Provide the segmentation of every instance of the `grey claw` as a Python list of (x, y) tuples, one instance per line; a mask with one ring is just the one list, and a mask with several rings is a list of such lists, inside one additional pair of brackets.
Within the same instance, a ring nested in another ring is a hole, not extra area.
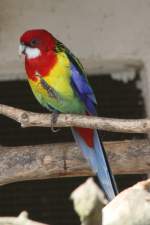
[(51, 131), (54, 133), (56, 133), (60, 131), (62, 129), (56, 128), (55, 128), (51, 126)]
[(54, 125), (57, 121), (57, 117), (58, 119), (59, 113), (58, 112), (54, 112), (50, 115), (52, 116), (51, 119), (51, 131), (55, 133), (60, 131), (60, 129), (58, 128), (54, 128)]

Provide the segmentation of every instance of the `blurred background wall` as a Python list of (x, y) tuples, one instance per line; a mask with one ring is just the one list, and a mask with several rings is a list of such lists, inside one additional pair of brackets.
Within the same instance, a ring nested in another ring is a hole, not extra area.
[(149, 23), (150, 19), (150, 0), (128, 0), (124, 1), (116, 0), (112, 1), (108, 0), (96, 0), (92, 1), (88, 0), (43, 0), (24, 0), (0, 0), (0, 51), (0, 75), (1, 79), (20, 77), (23, 77), (23, 67), (19, 60), (18, 53), (18, 48), (19, 38), (22, 33), (28, 29), (37, 28), (43, 28), (48, 30), (75, 52), (79, 56), (89, 73), (99, 73), (100, 71), (111, 70), (110, 67), (116, 67), (116, 64), (121, 61), (136, 60), (149, 60), (150, 34), (150, 27)]
[[(26, 30), (36, 28), (43, 28), (48, 30), (72, 50), (81, 60), (87, 72), (98, 101), (98, 113), (102, 116), (122, 118), (143, 118), (150, 115), (150, 75), (150, 0), (91, 0), (16, 0), (0, 0), (0, 103), (14, 106), (38, 112), (43, 112), (42, 107), (36, 102), (26, 81), (23, 62), (18, 55), (19, 36)], [(86, 180), (85, 176), (76, 178), (54, 179), (43, 181), (31, 181), (13, 184), (0, 187), (0, 216), (17, 215), (23, 210), (27, 210), (31, 218), (54, 225), (74, 225), (79, 224), (78, 218), (73, 211), (69, 196), (73, 189)], [(22, 129), (19, 124), (7, 118), (0, 116), (0, 145), (11, 146), (38, 144), (73, 141), (71, 134), (69, 129), (62, 129), (58, 134), (53, 134), (49, 128), (30, 128)], [(102, 132), (102, 140), (121, 140), (145, 138), (145, 135)], [(121, 190), (129, 186), (139, 180), (145, 178), (145, 175), (135, 175), (117, 175), (117, 182)]]

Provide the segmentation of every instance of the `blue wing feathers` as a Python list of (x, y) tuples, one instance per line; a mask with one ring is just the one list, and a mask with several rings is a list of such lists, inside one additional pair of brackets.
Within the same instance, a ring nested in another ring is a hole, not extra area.
[(71, 81), (72, 85), (74, 88), (79, 97), (80, 97), (81, 101), (83, 101), (86, 107), (88, 112), (91, 114), (96, 115), (96, 108), (95, 110), (96, 99), (94, 95), (93, 91), (88, 82), (86, 78), (82, 73), (81, 75), (75, 65), (72, 64), (71, 67), (72, 74)]
[(82, 102), (84, 102), (85, 106), (86, 106), (87, 110), (90, 114), (96, 115), (96, 108), (95, 110), (96, 99), (92, 89), (89, 84), (87, 79), (82, 65), (78, 59), (75, 55), (73, 55), (71, 51), (61, 43), (62, 42), (57, 41), (57, 45), (56, 51), (58, 52), (60, 51), (65, 52), (68, 57), (69, 61), (70, 59), (71, 79), (71, 84), (76, 92), (77, 96), (78, 95)]

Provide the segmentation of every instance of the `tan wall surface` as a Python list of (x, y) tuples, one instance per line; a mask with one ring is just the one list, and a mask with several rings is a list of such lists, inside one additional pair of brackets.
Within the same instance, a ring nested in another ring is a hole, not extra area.
[(140, 59), (149, 61), (150, 51), (150, 0), (68, 0), (0, 0), (0, 73), (1, 79), (8, 78), (22, 77), (23, 71), (23, 66), (18, 57), (18, 47), (19, 37), (25, 30), (33, 28), (43, 28), (47, 29), (73, 50), (82, 60), (88, 72), (99, 71), (105, 63), (105, 60), (115, 61), (127, 59)]

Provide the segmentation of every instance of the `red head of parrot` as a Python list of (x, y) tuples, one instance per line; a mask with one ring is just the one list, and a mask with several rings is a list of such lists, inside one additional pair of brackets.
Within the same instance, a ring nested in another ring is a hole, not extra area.
[(37, 79), (35, 75), (37, 69), (41, 76), (45, 76), (55, 64), (57, 61), (57, 55), (54, 50), (56, 46), (56, 40), (48, 31), (41, 29), (37, 29), (35, 30), (31, 30), (27, 31), (21, 36), (20, 41), (19, 52), (25, 55), (25, 64), (26, 70), (28, 75), (31, 80), (35, 80)]

